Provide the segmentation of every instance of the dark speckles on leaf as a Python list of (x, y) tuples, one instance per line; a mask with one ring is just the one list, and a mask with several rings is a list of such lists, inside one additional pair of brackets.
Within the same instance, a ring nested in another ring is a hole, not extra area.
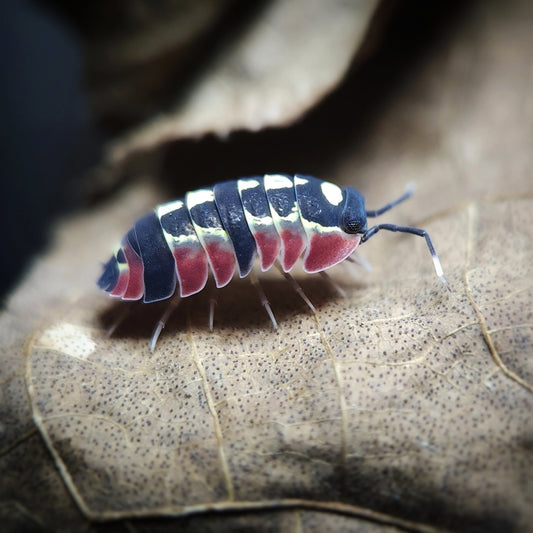
[[(60, 491), (56, 501), (69, 502), (66, 486), (95, 520), (117, 515), (176, 513), (214, 503), (231, 506), (229, 487), (233, 484), (233, 501), (276, 502), (297, 496), (319, 504), (325, 499), (389, 512), (389, 516), (411, 516), (442, 529), (527, 530), (531, 523), (531, 438), (527, 435), (532, 409), (531, 393), (512, 376), (531, 384), (531, 320), (531, 202), (527, 170), (532, 165), (523, 110), (516, 112), (529, 93), (518, 91), (507, 73), (517, 72), (522, 79), (528, 56), (519, 45), (528, 32), (495, 30), (500, 22), (513, 20), (513, 6), (488, 18), (470, 15), (459, 24), (475, 32), (444, 47), (446, 60), (419, 66), (403, 90), (374, 125), (378, 132), (348, 151), (355, 164), (345, 166), (344, 179), (363, 184), (369, 198), (379, 199), (413, 173), (419, 186), (417, 212), (400, 212), (405, 222), (426, 221), (454, 288), (453, 297), (441, 296), (422, 258), (405, 239), (388, 239), (366, 248), (375, 271), (353, 279), (340, 269), (336, 275), (348, 293), (347, 299), (325, 298), (315, 282), (310, 283), (311, 298), (317, 297), (318, 323), (295, 303), (297, 297), (278, 287), (268, 291), (275, 311), (283, 316), (283, 326), (276, 335), (269, 331), (246, 290), (221, 291), (217, 312), (228, 320), (227, 327), (218, 322), (212, 335), (205, 330), (206, 300), (201, 300), (169, 324), (154, 355), (146, 352), (149, 316), (135, 312), (137, 323), (108, 340), (98, 319), (103, 300), (89, 295), (94, 249), (107, 246), (102, 237), (148, 205), (141, 196), (121, 195), (113, 216), (100, 209), (97, 217), (71, 218), (58, 235), (54, 250), (27, 282), (28, 299), (16, 294), (8, 305), (24, 321), (46, 294), (46, 321), (37, 325), (26, 354), (21, 348), (15, 373), (2, 364), (4, 394), (18, 380), (22, 392), (11, 403), (14, 424), (5, 424), (8, 442), (4, 459), (17, 467), (4, 469), (3, 483), (35, 488), (36, 497), (22, 502), (45, 501), (53, 478)], [(331, 513), (287, 510), (290, 523), (271, 530), (354, 530), (353, 516), (335, 514), (347, 527), (320, 527)], [(53, 454), (24, 454), (39, 437), (16, 424), (34, 416)], [(473, 90), (465, 95), (465, 84), (449, 79), (450, 70), (459, 74), (474, 57)], [(32, 472), (12, 482), (12, 477), (27, 460)], [(13, 407), (24, 405), (28, 386), (33, 407), (22, 414)], [(503, 136), (486, 125), (491, 122), (510, 125)], [(491, 61), (500, 61), (499, 77), (490, 76)], [(457, 145), (468, 157), (452, 161)], [(247, 519), (272, 515), (254, 510)], [(62, 307), (75, 293), (87, 295)], [(486, 14), (493, 3), (476, 3)], [(215, 514), (216, 523), (223, 523), (228, 514)], [(66, 339), (64, 323), (76, 334)], [(396, 133), (408, 123), (409, 136)], [(501, 94), (517, 94), (502, 103)], [(422, 137), (430, 142), (420, 145), (413, 141)], [(439, 523), (436, 516), (445, 516), (450, 522)], [(198, 513), (187, 524), (197, 525)], [(434, 98), (444, 90), (449, 98)]]

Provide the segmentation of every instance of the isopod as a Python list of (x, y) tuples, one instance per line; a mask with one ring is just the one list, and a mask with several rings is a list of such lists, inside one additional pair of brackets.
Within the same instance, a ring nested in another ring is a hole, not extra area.
[[(182, 298), (198, 293), (205, 287), (210, 270), (217, 288), (224, 287), (232, 280), (236, 268), (241, 279), (249, 275), (257, 256), (262, 271), (266, 271), (276, 264), (310, 307), (314, 308), (294, 279), (288, 274), (302, 256), (303, 271), (310, 273), (321, 272), (349, 258), (359, 244), (365, 242), (381, 230), (414, 234), (425, 238), (437, 275), (449, 289), (441, 264), (428, 233), (419, 228), (389, 224), (379, 224), (368, 228), (367, 218), (377, 217), (411, 196), (412, 191), (408, 190), (399, 198), (376, 210), (366, 210), (364, 196), (351, 187), (341, 188), (334, 184), (308, 175), (269, 174), (222, 182), (187, 193), (184, 198), (159, 205), (154, 211), (137, 221), (116, 248), (98, 281), (98, 286), (112, 296), (126, 300), (142, 299), (146, 303), (168, 299), (176, 293)], [(150, 346), (152, 351), (170, 313), (170, 309), (159, 322), (153, 333)], [(276, 329), (277, 324), (264, 292), (254, 279), (262, 301)], [(210, 323), (212, 328), (213, 310), (211, 306)]]

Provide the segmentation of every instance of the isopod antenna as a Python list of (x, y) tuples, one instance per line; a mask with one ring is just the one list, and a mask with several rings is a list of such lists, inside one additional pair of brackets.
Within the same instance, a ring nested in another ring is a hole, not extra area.
[(397, 199), (376, 210), (366, 210), (366, 216), (372, 218), (377, 217), (393, 208), (394, 207), (399, 204), (410, 198), (413, 194), (415, 190), (415, 187), (413, 183), (409, 183), (406, 188), (405, 193)]
[[(379, 224), (368, 229), (364, 233), (361, 239), (361, 243), (368, 241), (374, 235), (381, 230), (414, 234), (425, 238), (429, 250), (431, 254), (435, 269), (437, 275), (451, 293), (451, 288), (444, 276), (442, 265), (433, 245), (430, 237), (426, 230), (407, 226), (401, 226), (393, 224), (384, 224)], [(366, 210), (366, 216), (371, 218), (379, 216), (411, 197), (413, 195), (415, 188), (413, 183), (409, 183), (404, 194), (397, 199), (376, 210)]]
[[(441, 263), (427, 231), (419, 228), (384, 223), (376, 225), (368, 229), (363, 235), (361, 239), (361, 243), (368, 241), (373, 236), (381, 230), (385, 230), (395, 232), (407, 233), (417, 235), (425, 238), (429, 250), (431, 254), (435, 269), (437, 275), (451, 293), (451, 288), (444, 275)], [(399, 202), (397, 201), (387, 205), (385, 210), (390, 209), (390, 205), (395, 205)]]

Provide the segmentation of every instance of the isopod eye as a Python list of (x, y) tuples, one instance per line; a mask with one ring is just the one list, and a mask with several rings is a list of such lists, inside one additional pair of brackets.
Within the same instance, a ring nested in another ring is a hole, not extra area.
[(367, 220), (365, 206), (365, 201), (363, 196), (353, 188), (348, 187), (344, 188), (345, 200), (341, 221), (341, 227), (346, 233), (353, 234), (357, 234), (364, 233), (367, 229)]
[(344, 221), (343, 219), (343, 230), (348, 233), (351, 234), (364, 233), (365, 229), (363, 229), (364, 224), (360, 221), (358, 220), (354, 220)]

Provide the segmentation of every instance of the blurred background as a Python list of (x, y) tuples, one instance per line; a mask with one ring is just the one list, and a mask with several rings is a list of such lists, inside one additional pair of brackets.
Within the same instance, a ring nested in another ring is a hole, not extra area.
[(51, 222), (59, 215), (74, 207), (80, 177), (99, 160), (102, 134), (94, 122), (83, 81), (82, 39), (75, 28), (59, 11), (51, 6), (21, 0), (5, 0), (0, 6), (0, 62), (1, 148), (2, 173), (0, 180), (1, 211), (0, 218), (3, 235), (0, 292), (2, 296), (23, 274), (31, 257), (43, 250)]
[[(364, 2), (333, 6), (329, 26), (318, 2), (307, 15), (299, 8), (277, 7), (278, 2), (190, 2), (184, 1), (138, 2), (92, 2), (88, 4), (54, 1), (5, 0), (0, 8), (2, 141), (1, 224), (4, 229), (0, 289), (2, 297), (21, 277), (32, 258), (46, 247), (50, 225), (60, 214), (88, 205), (118, 189), (126, 181), (141, 175), (165, 184), (170, 198), (196, 186), (248, 174), (272, 171), (323, 173), (345, 147), (337, 142), (345, 135), (364, 136), (420, 59), (430, 51), (466, 9), (470, 2)], [(293, 57), (287, 51), (290, 39), (276, 49), (275, 42), (296, 34)], [(316, 28), (316, 14), (325, 23)]]
[[(0, 523), (6, 531), (250, 531), (530, 531), (532, 521), (532, 395), (533, 136), (533, 3), (529, 0), (442, 1), (348, 0), (112, 0), (89, 2), (5, 0), (0, 5), (1, 131), (0, 217), (3, 231), (0, 289), (5, 305), (0, 322)], [(307, 173), (361, 190), (372, 209), (398, 196), (414, 180), (417, 195), (380, 220), (428, 229), (454, 293), (448, 294), (436, 276), (424, 240), (384, 232), (361, 251), (374, 270), (349, 276), (346, 298), (338, 298), (312, 276), (302, 276), (302, 285), (320, 313), (314, 318), (281, 279), (266, 290), (283, 327), (274, 333), (247, 279), (220, 292), (220, 329), (207, 333), (208, 290), (181, 307), (166, 328), (161, 351), (148, 356), (148, 338), (164, 307), (138, 305), (119, 334), (106, 337), (107, 317), (121, 314), (124, 302), (112, 302), (94, 284), (111, 248), (137, 218), (156, 204), (215, 181), (268, 172)], [(207, 406), (197, 375), (202, 363), (224, 424), (227, 445), (228, 457), (238, 470), (234, 502), (202, 496), (222, 493), (211, 440), (201, 439)], [(147, 450), (164, 463), (169, 449), (185, 468), (156, 467), (142, 455)], [(163, 405), (177, 440), (170, 443), (158, 420)], [(267, 502), (266, 506), (231, 512), (244, 498)], [(285, 498), (307, 498), (305, 508), (276, 507)], [(199, 502), (212, 512), (213, 501), (231, 504), (224, 513), (202, 513)], [(180, 514), (185, 508), (187, 517), (130, 520), (155, 513)], [(197, 481), (181, 483), (190, 465)], [(270, 449), (254, 454), (256, 437)], [(149, 444), (137, 448), (130, 429)], [(343, 375), (332, 386), (332, 367)]]

